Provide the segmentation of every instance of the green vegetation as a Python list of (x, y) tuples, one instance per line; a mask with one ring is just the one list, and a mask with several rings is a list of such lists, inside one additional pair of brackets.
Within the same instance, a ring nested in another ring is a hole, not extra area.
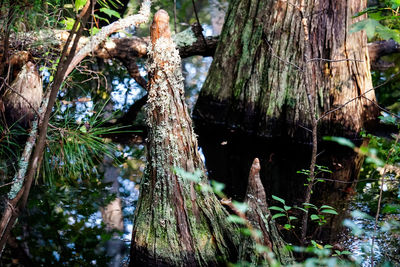
[[(118, 120), (128, 113), (133, 105), (148, 93), (135, 82), (121, 63), (116, 60), (87, 57), (64, 82), (58, 94), (47, 131), (45, 147), (26, 206), (26, 211), (19, 218), (10, 236), (10, 241), (1, 257), (1, 265), (8, 266), (15, 264), (37, 266), (107, 266), (113, 257), (107, 254), (107, 242), (116, 239), (129, 246), (129, 231), (137, 201), (138, 183), (143, 176), (145, 157), (145, 116), (141, 108), (124, 123)], [(305, 242), (300, 239), (301, 219), (305, 213), (314, 231), (323, 231), (334, 216), (341, 215), (347, 211), (337, 209), (330, 203), (302, 203), (297, 200), (285, 199), (272, 194), (269, 202), (270, 220), (277, 224), (282, 235), (297, 244), (288, 246), (300, 260), (293, 266), (358, 266), (363, 262), (373, 262), (377, 265), (394, 266), (400, 263), (398, 252), (400, 245), (400, 153), (399, 132), (381, 137), (364, 131), (361, 137), (369, 140), (368, 146), (360, 146), (345, 138), (332, 136), (323, 138), (341, 145), (366, 158), (351, 206), (351, 215), (342, 222), (351, 232), (351, 241), (343, 248), (314, 239), (311, 234)], [(37, 0), (33, 1), (1, 1), (0, 10), (0, 42), (2, 49), (5, 36), (10, 37), (13, 44), (10, 54), (27, 47), (42, 76), (46, 90), (53, 84), (59, 64), (60, 49), (51, 38), (29, 43), (29, 33), (37, 34), (54, 30), (72, 30), (76, 16), (86, 4), (85, 0)], [(368, 18), (355, 23), (350, 32), (365, 30), (371, 41), (392, 39), (400, 43), (400, 1), (392, 0), (378, 3), (355, 15), (357, 18), (367, 13)], [(10, 125), (0, 124), (0, 194), (5, 198), (9, 192), (29, 132), (17, 123)], [(399, 131), (400, 93), (400, 55), (385, 60), (396, 62), (394, 66), (384, 71), (373, 71), (374, 85), (381, 85), (376, 91), (379, 103), (385, 110), (380, 118), (383, 123)], [(171, 28), (185, 36), (181, 43), (190, 44), (196, 40), (187, 27), (197, 21), (192, 1), (176, 1), (176, 22), (173, 1), (154, 1), (152, 9), (166, 8), (171, 18)], [(101, 29), (102, 23), (107, 24), (128, 14), (135, 14), (140, 6), (132, 0), (124, 14), (119, 12), (122, 0), (101, 0), (82, 36), (92, 37)], [(193, 80), (186, 80), (188, 101), (192, 103), (197, 95), (209, 63), (198, 57), (184, 60), (185, 75)], [(243, 202), (232, 200), (231, 213), (226, 223), (239, 226), (240, 235), (257, 239), (261, 232), (252, 228), (245, 215), (249, 207)], [(216, 181), (203, 184), (202, 170), (191, 174), (177, 167), (174, 172), (181, 178), (194, 182), (197, 190), (215, 193), (221, 199), (229, 199), (223, 192), (225, 185)], [(324, 175), (335, 173), (327, 167), (317, 164), (311, 178), (311, 170), (301, 169), (296, 173), (304, 175), (306, 183), (299, 183), (298, 190), (304, 191), (311, 183), (311, 194), (315, 194), (319, 186), (327, 183)], [(117, 198), (121, 199), (125, 229), (111, 229), (103, 220), (101, 210)], [(201, 23), (209, 28), (212, 20), (207, 1), (198, 1), (197, 12)], [(269, 247), (257, 244), (256, 251), (269, 257), (259, 265), (281, 266)], [(148, 30), (147, 25), (115, 34), (117, 36), (147, 36)], [(113, 181), (106, 179), (106, 160), (113, 161), (109, 165), (120, 170)], [(143, 59), (137, 59), (137, 71), (147, 80), (146, 65)], [(230, 263), (230, 266), (254, 266), (253, 262)], [(0, 74), (2, 85), (12, 72), (5, 71)], [(295, 97), (288, 96), (288, 105), (296, 105)], [(6, 209), (7, 202), (1, 201), (1, 210)], [(246, 80), (237, 85), (238, 93)], [(251, 34), (250, 28), (244, 35), (248, 39)], [(17, 255), (17, 251), (24, 251), (24, 256)], [(268, 112), (274, 109), (270, 106), (265, 108)], [(220, 1), (222, 8), (227, 1)], [(353, 244), (359, 244), (359, 249), (354, 248)], [(249, 48), (246, 53), (254, 52)]]

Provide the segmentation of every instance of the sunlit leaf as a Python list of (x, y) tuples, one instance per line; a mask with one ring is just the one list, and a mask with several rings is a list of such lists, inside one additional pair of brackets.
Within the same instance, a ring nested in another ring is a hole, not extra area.
[(329, 209), (324, 209), (320, 212), (323, 213), (331, 214), (338, 215), (338, 214), (335, 210)]
[(106, 14), (111, 18), (113, 16), (119, 18), (121, 18), (120, 14), (116, 11), (109, 8), (101, 8), (100, 11)]
[(278, 213), (274, 215), (273, 214), (272, 219), (276, 219), (277, 218), (286, 216), (287, 215), (280, 213)]
[(246, 203), (235, 201), (232, 202), (233, 205), (239, 212), (244, 213), (248, 210), (248, 205)]
[(246, 224), (246, 220), (236, 215), (229, 215), (227, 218), (228, 222), (239, 224)]
[(283, 200), (283, 199), (278, 197), (274, 195), (272, 195), (272, 198), (277, 201), (282, 202), (280, 203), (285, 204), (285, 200)]
[(310, 216), (311, 220), (319, 220), (320, 219), (318, 215), (314, 214), (313, 214)]
[(367, 34), (368, 38), (372, 38), (374, 36), (376, 29), (378, 26), (382, 26), (379, 22), (373, 19), (366, 19), (355, 23), (351, 25), (349, 33), (354, 33), (363, 30), (365, 30), (366, 34)]
[(356, 147), (355, 146), (354, 143), (353, 143), (348, 139), (342, 137), (330, 136), (326, 136), (322, 138), (324, 139), (323, 140), (336, 142), (337, 143), (341, 145), (346, 146), (352, 148)]
[(78, 11), (85, 6), (85, 5), (87, 1), (88, 0), (75, 0), (75, 7), (76, 11)]
[(274, 210), (282, 212), (284, 212), (286, 211), (282, 208), (275, 206), (270, 206), (269, 208), (270, 210)]
[(327, 205), (323, 205), (319, 208), (324, 209), (331, 209), (335, 210), (336, 209), (331, 206)]

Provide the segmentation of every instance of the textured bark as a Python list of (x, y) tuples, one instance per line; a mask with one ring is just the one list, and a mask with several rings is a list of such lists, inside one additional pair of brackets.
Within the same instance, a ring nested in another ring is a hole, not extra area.
[[(274, 220), (271, 220), (271, 215), (268, 209), (268, 205), (266, 201), (266, 194), (260, 178), (260, 172), (261, 166), (258, 158), (255, 158), (251, 166), (245, 200), (244, 202), (248, 205), (248, 210), (246, 214), (247, 218), (254, 229), (259, 230), (262, 235), (258, 238), (257, 243), (270, 248), (281, 263), (285, 266), (294, 262), (294, 259), (292, 253), (286, 249), (287, 244), (283, 240), (279, 234)], [(243, 253), (242, 258), (249, 258), (253, 264), (258, 264), (259, 259), (264, 257), (256, 252), (255, 243), (254, 241), (247, 238), (242, 241), (241, 253)]]
[(180, 58), (174, 44), (170, 38), (168, 16), (165, 11), (157, 11), (151, 30), (152, 47), (150, 54), (152, 60), (150, 66), (150, 77), (147, 108), (148, 140), (148, 155), (147, 166), (141, 184), (141, 192), (135, 216), (131, 250), (131, 266), (215, 266), (229, 260), (235, 247), (233, 244), (235, 236), (234, 227), (226, 221), (227, 213), (213, 193), (203, 191), (197, 187), (194, 182), (184, 178), (173, 169), (180, 168), (188, 172), (200, 171), (202, 183), (206, 181), (203, 165), (197, 149), (197, 141), (193, 131), (190, 117), (185, 103)]
[(230, 6), (213, 62), (194, 111), (196, 125), (222, 124), (232, 129), (238, 129), (261, 136), (271, 137), (284, 136), (294, 137), (302, 141), (308, 141), (309, 133), (304, 127), (311, 129), (310, 108), (307, 99), (305, 80), (303, 74), (306, 64), (311, 64), (315, 99), (316, 113), (318, 117), (354, 98), (349, 104), (326, 116), (319, 121), (319, 134), (342, 135), (353, 137), (369, 122), (375, 120), (376, 110), (372, 103), (361, 96), (368, 97), (371, 101), (376, 99), (373, 91), (365, 92), (372, 88), (367, 51), (367, 40), (364, 32), (348, 34), (349, 26), (361, 18), (352, 20), (351, 16), (366, 7), (366, 0), (339, 1), (317, 0), (301, 1), (304, 8), (304, 16), (308, 18), (309, 24), (307, 29), (311, 47), (311, 58), (305, 58), (305, 35), (301, 21), (301, 13), (295, 5), (299, 5), (298, 1), (290, 5), (288, 1), (256, 0), (233, 1)]
[(18, 123), (26, 129), (31, 127), (33, 120), (39, 109), (42, 98), (43, 89), (41, 80), (38, 71), (33, 63), (29, 61), (24, 65), (11, 86), (6, 86), (5, 94), (2, 98), (5, 110), (4, 111), (8, 126), (12, 126), (14, 123)]

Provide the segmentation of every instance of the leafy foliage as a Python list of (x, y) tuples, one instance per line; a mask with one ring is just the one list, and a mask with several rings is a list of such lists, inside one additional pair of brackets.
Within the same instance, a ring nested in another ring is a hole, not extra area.
[(400, 42), (400, 33), (399, 29), (400, 24), (399, 15), (399, 2), (396, 0), (385, 1), (384, 6), (378, 6), (370, 7), (354, 16), (358, 17), (368, 13), (369, 18), (360, 21), (353, 24), (349, 33), (356, 32), (364, 29), (367, 35), (370, 40), (376, 36), (380, 38), (385, 40), (392, 39), (396, 41), (396, 42)]

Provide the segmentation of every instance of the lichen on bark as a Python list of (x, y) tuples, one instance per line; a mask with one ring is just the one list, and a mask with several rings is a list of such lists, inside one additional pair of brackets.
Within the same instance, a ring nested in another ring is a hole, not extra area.
[(151, 31), (152, 35), (152, 42), (149, 48), (149, 90), (146, 110), (147, 114), (148, 138), (148, 151), (146, 171), (141, 183), (141, 193), (135, 216), (131, 254), (131, 265), (146, 264), (176, 266), (180, 265), (199, 266), (212, 266), (228, 260), (235, 247), (231, 245), (235, 236), (234, 231), (235, 227), (226, 223), (227, 213), (213, 193), (199, 190), (193, 182), (182, 178), (173, 169), (180, 168), (188, 172), (193, 172), (197, 169), (202, 171), (202, 180), (206, 179), (203, 164), (197, 149), (197, 143), (184, 97), (183, 77), (181, 71), (181, 62), (178, 51), (170, 36), (168, 25), (168, 16), (165, 11), (158, 11), (155, 16)]

